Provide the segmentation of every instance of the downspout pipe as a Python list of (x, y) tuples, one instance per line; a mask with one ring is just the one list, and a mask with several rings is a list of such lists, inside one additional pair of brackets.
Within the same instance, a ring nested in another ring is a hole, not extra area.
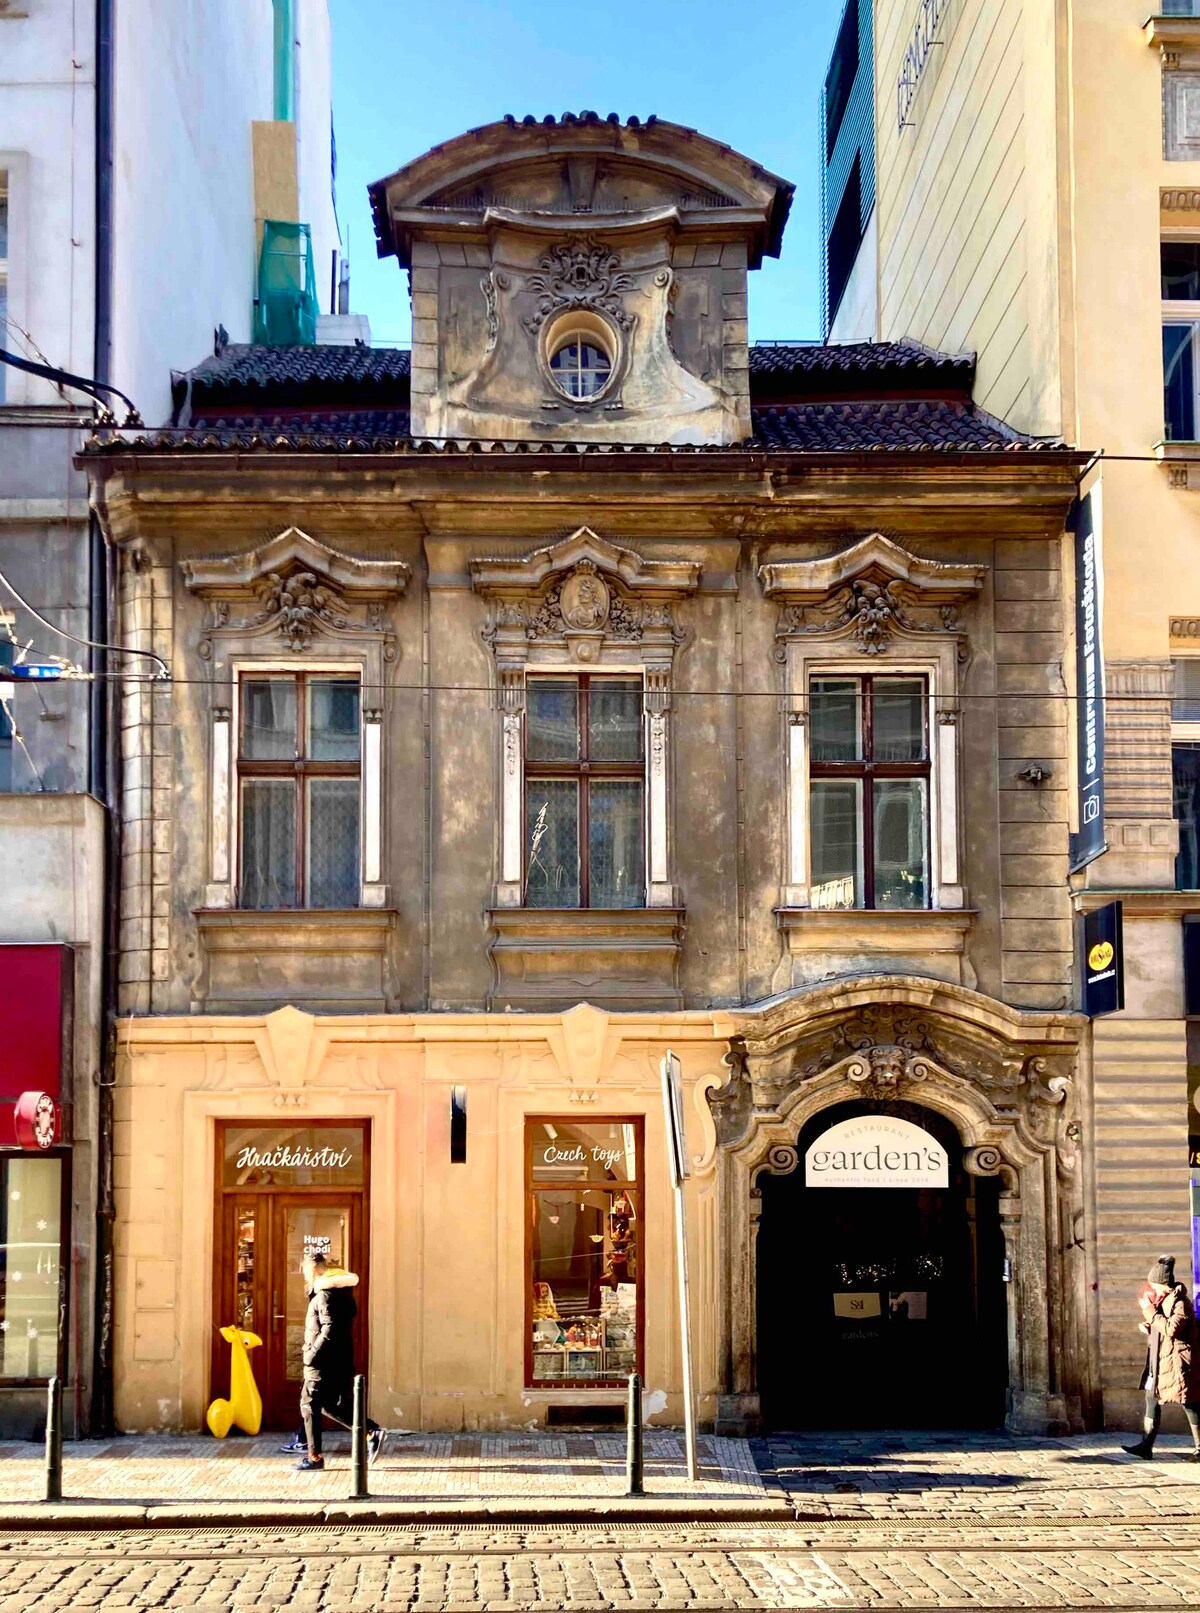
[[(119, 723), (113, 720), (120, 686), (107, 676), (110, 658), (104, 649), (91, 650), (91, 670), (101, 675), (90, 681), (89, 789), (105, 806), (105, 823), (101, 957), (101, 1037), (98, 1055), (95, 1172), (94, 1307), (92, 1349), (92, 1384), (89, 1431), (94, 1438), (113, 1433), (114, 1220), (113, 1171), (117, 963), (120, 902)], [(111, 381), (113, 316), (114, 26), (115, 0), (95, 0), (95, 153), (94, 378), (103, 386)], [(89, 637), (99, 644), (111, 643), (116, 620), (115, 571), (100, 520), (94, 508), (89, 514)]]

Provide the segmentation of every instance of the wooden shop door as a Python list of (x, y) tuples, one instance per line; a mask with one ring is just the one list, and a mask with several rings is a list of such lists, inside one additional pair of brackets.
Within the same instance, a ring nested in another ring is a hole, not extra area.
[(228, 1394), (230, 1351), (218, 1330), (232, 1321), (261, 1338), (263, 1345), (250, 1351), (250, 1363), (263, 1400), (264, 1428), (295, 1430), (298, 1426), (304, 1328), (308, 1299), (300, 1269), (305, 1253), (323, 1251), (331, 1262), (354, 1271), (360, 1279), (354, 1293), (358, 1311), (354, 1326), (356, 1365), (365, 1372), (367, 1363), (365, 1212), (365, 1193), (310, 1190), (292, 1193), (269, 1192), (225, 1194), (217, 1249), (212, 1396)]

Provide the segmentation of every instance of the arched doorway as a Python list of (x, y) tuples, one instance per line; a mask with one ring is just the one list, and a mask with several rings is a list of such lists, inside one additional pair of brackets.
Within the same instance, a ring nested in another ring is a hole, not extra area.
[[(1006, 1414), (1008, 1270), (999, 1210), (1000, 1180), (966, 1171), (961, 1140), (951, 1120), (921, 1105), (890, 1099), (838, 1103), (811, 1116), (798, 1135), (793, 1171), (758, 1177), (761, 1205), (757, 1237), (757, 1367), (763, 1424), (776, 1429), (1000, 1426)], [(867, 1140), (860, 1157), (820, 1148), (830, 1129), (846, 1121), (901, 1120), (933, 1140), (946, 1185), (893, 1185), (907, 1179), (903, 1170), (848, 1173), (882, 1177), (888, 1185), (820, 1186), (819, 1165), (860, 1159), (875, 1166), (909, 1157), (878, 1146), (879, 1125), (852, 1128), (850, 1134)]]

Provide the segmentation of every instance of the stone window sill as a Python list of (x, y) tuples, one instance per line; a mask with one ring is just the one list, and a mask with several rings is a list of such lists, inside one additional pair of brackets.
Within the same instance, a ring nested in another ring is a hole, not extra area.
[(607, 1008), (672, 1009), (683, 1007), (678, 978), (685, 919), (683, 908), (651, 907), (632, 909), (540, 909), (495, 907), (488, 914), (492, 935), (489, 951), (495, 977), (488, 1008), (557, 1012), (585, 1000)]
[(195, 1012), (264, 1012), (289, 1003), (315, 1012), (384, 1012), (393, 1007), (389, 955), (398, 916), (394, 910), (366, 908), (327, 910), (264, 910), (200, 908), (194, 912), (202, 961), (191, 1004)]
[(1142, 31), (1147, 44), (1164, 50), (1194, 47), (1200, 47), (1200, 17), (1151, 15), (1143, 24)]
[(776, 907), (776, 918), (792, 959), (793, 985), (799, 986), (843, 972), (861, 972), (865, 964), (877, 963), (888, 971), (931, 975), (965, 986), (974, 982), (965, 977), (965, 948), (978, 914), (971, 910), (900, 910), (820, 909)]

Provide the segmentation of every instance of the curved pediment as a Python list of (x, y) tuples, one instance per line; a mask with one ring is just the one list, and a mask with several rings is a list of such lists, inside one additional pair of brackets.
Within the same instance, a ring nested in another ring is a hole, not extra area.
[(211, 655), (213, 635), (263, 637), (278, 635), (293, 652), (306, 651), (319, 636), (376, 635), (386, 641), (385, 658), (392, 659), (391, 636), (386, 625), (386, 607), (403, 593), (411, 572), (402, 562), (367, 559), (336, 551), (293, 526), (255, 548), (228, 556), (184, 560), (181, 564), (187, 589), (208, 602), (206, 631), (199, 650), (206, 659)]
[(472, 585), (478, 593), (514, 594), (538, 592), (547, 581), (583, 566), (608, 576), (628, 590), (639, 593), (686, 595), (694, 592), (699, 582), (701, 568), (698, 562), (646, 560), (635, 551), (618, 546), (600, 536), (586, 525), (556, 544), (535, 550), (521, 558), (480, 558), (471, 563)]
[(793, 187), (729, 147), (692, 129), (655, 118), (621, 120), (586, 113), (542, 120), (510, 118), (475, 129), (439, 145), (369, 187), (381, 256), (394, 253), (407, 266), (413, 225), (424, 210), (480, 215), (492, 208), (532, 221), (549, 216), (577, 220), (580, 213), (616, 220), (667, 206), (684, 213), (737, 209), (756, 219), (753, 261), (778, 253)]
[(981, 589), (985, 574), (983, 567), (935, 561), (916, 555), (882, 533), (873, 532), (833, 554), (816, 559), (767, 563), (758, 570), (765, 594), (770, 598), (784, 598), (795, 604), (817, 603), (853, 583), (870, 581), (885, 587), (893, 582), (908, 586), (928, 604), (961, 604)]
[(187, 588), (203, 597), (224, 598), (255, 591), (262, 582), (273, 575), (285, 577), (295, 572), (309, 572), (340, 591), (352, 593), (362, 600), (388, 600), (404, 592), (410, 571), (402, 562), (365, 559), (340, 552), (315, 539), (293, 525), (261, 545), (233, 555), (209, 559), (186, 560), (181, 563)]

